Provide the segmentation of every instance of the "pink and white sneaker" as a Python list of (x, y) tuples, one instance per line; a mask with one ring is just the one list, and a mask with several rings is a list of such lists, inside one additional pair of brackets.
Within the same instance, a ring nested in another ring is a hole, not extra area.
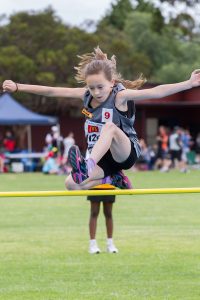
[(78, 146), (74, 145), (69, 149), (68, 156), (68, 160), (72, 168), (71, 174), (74, 181), (75, 182), (79, 184), (83, 181), (87, 179), (88, 177), (87, 165), (85, 160), (83, 156), (81, 154)]
[(129, 179), (126, 175), (124, 175), (123, 171), (120, 171), (115, 174), (111, 176), (111, 184), (115, 186), (120, 189), (131, 189), (133, 188), (131, 183)]
[(90, 158), (86, 161), (82, 155), (81, 154), (78, 146), (77, 145), (73, 145), (69, 150), (68, 156), (68, 160), (72, 168), (71, 174), (74, 181), (75, 182), (78, 184), (79, 184), (88, 178), (94, 169), (96, 165), (96, 164), (93, 159)]

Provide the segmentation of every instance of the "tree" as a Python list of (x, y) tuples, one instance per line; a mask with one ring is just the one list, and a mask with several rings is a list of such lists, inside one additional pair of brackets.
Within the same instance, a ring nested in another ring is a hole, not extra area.
[(148, 2), (144, 0), (138, 0), (137, 3), (137, 4), (134, 10), (136, 11), (150, 13), (152, 17), (151, 24), (152, 30), (156, 32), (161, 33), (165, 25), (165, 21), (159, 8), (154, 6), (154, 4), (150, 2)]
[(102, 19), (98, 25), (98, 28), (107, 27), (105, 26), (110, 26), (110, 25), (120, 30), (123, 30), (125, 23), (127, 17), (130, 12), (133, 11), (133, 7), (130, 0), (117, 0), (115, 4), (111, 4), (111, 9), (107, 12), (106, 16)]
[[(170, 62), (170, 53), (168, 50), (168, 45), (169, 41), (165, 38), (159, 34), (153, 31), (151, 26), (152, 22), (152, 15), (149, 13), (135, 12), (130, 14), (126, 22), (125, 29), (124, 29), (132, 46), (132, 53), (138, 53), (143, 54), (149, 62), (148, 66), (151, 68), (147, 72), (148, 75), (153, 76), (154, 70), (158, 68), (162, 65), (163, 61)], [(142, 60), (141, 65), (142, 67)]]
[(191, 15), (184, 13), (182, 13), (175, 17), (176, 18), (171, 19), (169, 24), (174, 27), (174, 28), (177, 32), (180, 37), (180, 38), (185, 39), (192, 39), (194, 34), (193, 31), (195, 27), (195, 22)]
[[(64, 25), (50, 7), (42, 12), (37, 13), (33, 12), (29, 13), (25, 12), (15, 14), (10, 17), (10, 22), (6, 25), (0, 26), (1, 31), (0, 40), (0, 77), (1, 81), (8, 79), (12, 79), (18, 82), (37, 84), (65, 86), (76, 86), (76, 82), (74, 78), (75, 72), (74, 67), (78, 61), (76, 54), (80, 54), (84, 52), (92, 51), (90, 49), (97, 45), (97, 39), (95, 34), (88, 33), (78, 28)], [(29, 104), (31, 109), (43, 112), (48, 109), (49, 113), (54, 113), (58, 110), (63, 110), (63, 106), (67, 102), (53, 99), (46, 100), (45, 97), (21, 94), (19, 98)], [(43, 105), (48, 101), (48, 106)]]
[(166, 2), (169, 4), (173, 5), (177, 3), (184, 3), (188, 6), (191, 7), (195, 7), (193, 6), (200, 3), (200, 0), (177, 0), (179, 1), (175, 0), (160, 0), (161, 3)]

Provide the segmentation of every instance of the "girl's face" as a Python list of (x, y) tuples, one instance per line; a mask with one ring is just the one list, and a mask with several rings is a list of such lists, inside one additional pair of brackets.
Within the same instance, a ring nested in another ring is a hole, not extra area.
[(106, 78), (104, 73), (102, 72), (100, 73), (86, 76), (86, 83), (89, 90), (91, 94), (96, 101), (100, 103), (104, 102), (108, 97), (112, 89), (114, 84), (114, 80), (110, 81)]

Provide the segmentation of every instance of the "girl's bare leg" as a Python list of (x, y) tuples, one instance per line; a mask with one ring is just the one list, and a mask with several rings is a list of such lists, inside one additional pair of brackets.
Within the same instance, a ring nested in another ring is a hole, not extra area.
[(92, 202), (91, 200), (91, 208), (90, 213), (89, 228), (90, 238), (91, 240), (95, 239), (96, 235), (97, 221), (98, 216), (99, 214), (100, 206), (100, 202)]
[(85, 190), (90, 189), (95, 186), (98, 185), (102, 184), (102, 178), (104, 178), (104, 173), (102, 169), (97, 166), (96, 167), (93, 173), (91, 178), (89, 178), (81, 183), (79, 184), (75, 183), (71, 175), (70, 175), (66, 178), (65, 185), (68, 190)]
[(124, 161), (129, 157), (131, 150), (131, 143), (129, 139), (124, 132), (113, 123), (112, 122), (108, 122), (103, 126), (100, 137), (94, 146), (91, 153), (90, 158), (94, 160), (96, 164), (97, 163), (98, 163), (100, 159), (104, 156), (106, 152), (110, 149), (110, 150), (115, 161), (120, 163)]
[(105, 218), (107, 233), (107, 238), (112, 238), (113, 232), (113, 226), (112, 209), (113, 203), (103, 203), (103, 209)]
[(107, 251), (110, 253), (118, 253), (118, 250), (115, 245), (112, 238), (113, 234), (113, 224), (112, 211), (113, 203), (104, 203), (104, 213), (106, 221), (107, 235)]

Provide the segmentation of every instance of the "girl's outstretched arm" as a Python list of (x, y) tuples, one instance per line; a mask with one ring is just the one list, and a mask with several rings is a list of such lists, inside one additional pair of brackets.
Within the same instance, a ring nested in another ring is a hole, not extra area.
[(198, 70), (193, 71), (189, 80), (183, 82), (171, 84), (160, 85), (153, 88), (140, 90), (131, 90), (129, 89), (122, 91), (120, 96), (122, 97), (121, 101), (136, 100), (142, 100), (160, 98), (164, 97), (195, 87), (200, 86), (200, 69), (196, 69)]
[(2, 87), (4, 92), (15, 92), (17, 91), (29, 93), (46, 96), (49, 97), (59, 97), (74, 98), (78, 98), (82, 99), (86, 90), (85, 88), (74, 88), (54, 87), (43, 86), (37, 85), (33, 85), (16, 83), (10, 80), (5, 80), (3, 83)]

